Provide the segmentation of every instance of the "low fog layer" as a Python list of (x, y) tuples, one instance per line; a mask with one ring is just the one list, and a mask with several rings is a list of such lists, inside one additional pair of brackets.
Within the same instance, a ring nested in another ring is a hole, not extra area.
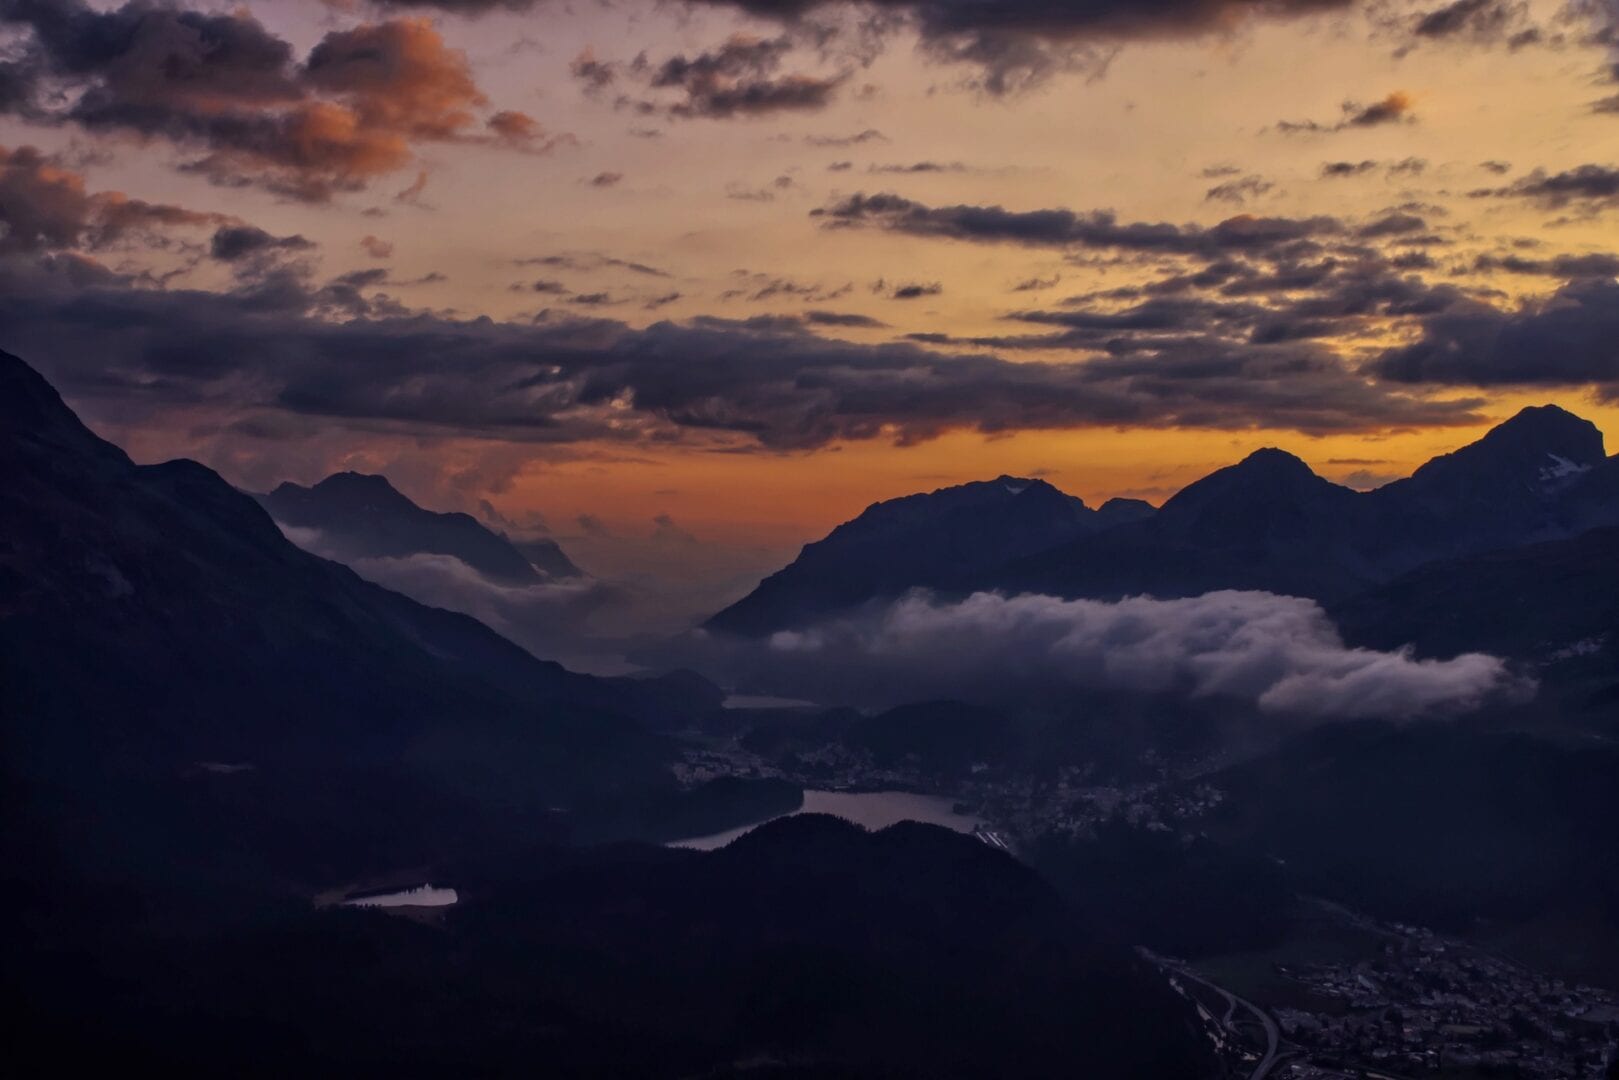
[(1316, 718), (1409, 717), (1465, 712), (1493, 698), (1527, 693), (1531, 686), (1493, 655), (1467, 654), (1444, 660), (1417, 659), (1408, 653), (1349, 648), (1315, 601), (1261, 592), (1219, 591), (1188, 599), (1160, 600), (1142, 597), (1115, 602), (980, 593), (953, 603), (922, 593), (753, 643), (697, 632), (684, 640), (684, 660), (744, 691), (874, 707), (941, 698), (997, 703), (1080, 689), (1173, 692), (1192, 697), (1222, 696), (1250, 702), (1263, 712)]
[[(623, 668), (610, 647), (593, 636), (596, 628), (593, 616), (623, 602), (623, 595), (611, 586), (589, 578), (521, 585), (492, 581), (462, 561), (450, 555), (419, 553), (407, 556), (341, 560), (363, 578), (426, 604), (470, 615), (541, 658), (556, 659), (580, 669), (610, 671)], [(290, 541), (311, 553), (330, 558), (334, 554), (324, 543), (320, 530), (283, 525), (279, 526)]]

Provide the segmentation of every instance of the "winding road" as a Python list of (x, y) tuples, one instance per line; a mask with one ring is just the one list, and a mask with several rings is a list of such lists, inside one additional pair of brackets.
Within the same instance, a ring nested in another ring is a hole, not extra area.
[(1189, 970), (1146, 950), (1139, 951), (1154, 964), (1191, 982), (1195, 982), (1221, 996), (1227, 1002), (1227, 1010), (1221, 1024), (1229, 1034), (1237, 1035), (1234, 1025), (1235, 1012), (1240, 1007), (1253, 1014), (1262, 1026), (1266, 1037), (1266, 1050), (1249, 1076), (1249, 1080), (1265, 1080), (1278, 1063), (1280, 1047), (1280, 1030), (1275, 1021), (1255, 1004), (1230, 992)]

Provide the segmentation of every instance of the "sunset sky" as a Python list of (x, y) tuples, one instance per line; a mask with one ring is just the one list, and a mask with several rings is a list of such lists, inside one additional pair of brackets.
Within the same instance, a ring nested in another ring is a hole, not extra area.
[(1266, 444), (1290, 448), (1331, 480), (1375, 487), (1529, 404), (1553, 400), (1619, 433), (1619, 10), (1610, 3), (1357, 3), (1346, 0), (888, 0), (866, 4), (796, 0), (255, 0), (107, 3), (0, 0), (0, 346), (38, 365), (88, 421), (142, 461), (193, 456), (255, 491), (348, 469), (385, 473), (419, 502), (557, 536), (588, 565), (717, 579), (753, 579), (873, 500), (1004, 473), (1041, 476), (1096, 505), (1115, 494), (1161, 500), (1192, 479)]

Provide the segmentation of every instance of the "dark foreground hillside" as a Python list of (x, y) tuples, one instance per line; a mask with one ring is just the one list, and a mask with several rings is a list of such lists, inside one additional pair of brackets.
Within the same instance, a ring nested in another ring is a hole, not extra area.
[(336, 909), (199, 936), (124, 936), (115, 903), (99, 940), (57, 941), (31, 933), (13, 897), (4, 913), (11, 1015), (24, 1037), (8, 1051), (13, 1061), (48, 1062), (58, 1071), (100, 1065), (163, 1069), (167, 1075), (711, 1075), (1208, 1077), (1220, 1075), (1186, 1005), (1127, 950), (1086, 943), (1051, 890), (1028, 869), (977, 841), (931, 826), (904, 824), (873, 834), (836, 819), (813, 815), (780, 820), (713, 854), (640, 847), (531, 851), (519, 866), (457, 866), (465, 901), (436, 926), (373, 912)]

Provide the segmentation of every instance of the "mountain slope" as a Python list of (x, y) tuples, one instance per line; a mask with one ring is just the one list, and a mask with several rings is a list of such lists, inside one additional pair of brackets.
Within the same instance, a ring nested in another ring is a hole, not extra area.
[(279, 523), (297, 528), (319, 530), (319, 548), (344, 563), (367, 558), (401, 558), (416, 554), (451, 555), (489, 579), (512, 584), (531, 584), (547, 578), (576, 578), (580, 572), (553, 541), (539, 541), (527, 551), (463, 513), (439, 513), (423, 509), (392, 487), (385, 477), (344, 471), (327, 478), (309, 488), (285, 482), (269, 493), (255, 496)]
[(1040, 551), (1142, 513), (1140, 506), (1122, 502), (1102, 514), (1045, 482), (1004, 476), (990, 481), (977, 482), (877, 503), (821, 540), (807, 545), (792, 564), (766, 579), (749, 595), (713, 617), (707, 625), (723, 632), (756, 635), (802, 623), (810, 619), (878, 597), (895, 596), (915, 587), (946, 587), (1025, 554)]
[(1023, 865), (972, 838), (909, 822), (872, 834), (839, 819), (805, 814), (764, 825), (725, 849), (704, 853), (626, 845), (584, 851), (533, 846), (508, 859), (469, 858), (447, 868), (468, 899), (431, 927), (373, 912), (328, 909), (193, 942), (154, 942), (113, 950), (102, 967), (72, 967), (0, 922), (8, 975), (29, 990), (11, 1011), (19, 1033), (7, 1048), (26, 1074), (147, 1066), (165, 1075), (544, 1076), (595, 1077), (786, 1076), (864, 1078), (1076, 1075), (1106, 1080), (1197, 1080), (1222, 1074), (1190, 1005), (1125, 948), (1097, 944), (1075, 928), (1055, 893)]
[[(141, 467), (84, 428), (46, 382), (14, 356), (0, 356), (0, 591), (0, 713), (7, 717), (0, 762), (8, 788), (29, 793), (25, 818), (59, 839), (59, 849), (106, 874), (182, 891), (190, 874), (233, 874), (263, 893), (268, 877), (308, 884), (384, 866), (426, 862), (495, 829), (556, 829), (552, 809), (666, 786), (665, 747), (635, 721), (660, 709), (658, 682), (598, 681), (536, 659), (471, 618), (417, 604), (291, 545), (257, 504), (193, 461)], [(252, 854), (226, 855), (246, 836), (256, 837)]]
[(1619, 528), (1597, 528), (1567, 540), (1550, 541), (1429, 563), (1328, 610), (1349, 644), (1385, 649), (1411, 646), (1421, 656), (1451, 656), (1463, 652), (1484, 652), (1513, 659), (1534, 673), (1556, 719), (1598, 723), (1610, 730), (1619, 716)]

